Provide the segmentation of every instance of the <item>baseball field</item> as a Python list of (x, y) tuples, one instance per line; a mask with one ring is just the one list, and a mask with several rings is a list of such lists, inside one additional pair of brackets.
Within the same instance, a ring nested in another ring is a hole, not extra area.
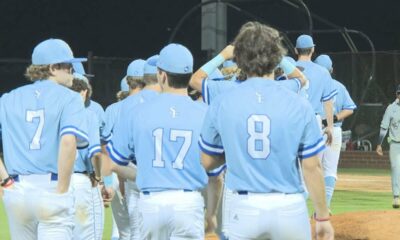
[[(390, 174), (389, 170), (359, 169), (340, 169), (338, 182), (331, 206), (333, 215), (332, 222), (335, 228), (336, 235), (335, 239), (342, 240), (359, 239), (388, 240), (397, 239), (400, 234), (400, 228), (394, 224), (400, 222), (400, 210), (393, 210), (391, 205), (392, 197), (391, 193)], [(10, 239), (9, 232), (3, 205), (0, 202), (0, 240)], [(106, 209), (106, 214), (104, 234), (103, 239), (110, 239), (111, 231), (111, 226), (110, 209)]]

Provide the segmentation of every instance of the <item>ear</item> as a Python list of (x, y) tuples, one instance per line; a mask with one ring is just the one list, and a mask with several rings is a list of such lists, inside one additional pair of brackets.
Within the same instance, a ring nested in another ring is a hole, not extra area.
[(53, 64), (52, 63), (49, 67), (49, 71), (52, 76), (54, 76), (55, 71), (57, 70)]

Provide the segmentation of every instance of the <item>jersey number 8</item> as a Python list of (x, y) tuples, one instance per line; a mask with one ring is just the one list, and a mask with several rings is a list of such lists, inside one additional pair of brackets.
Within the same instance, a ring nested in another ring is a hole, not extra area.
[(257, 159), (266, 159), (270, 152), (270, 141), (269, 137), (270, 131), (270, 119), (265, 115), (251, 115), (247, 121), (247, 129), (249, 136), (247, 143), (247, 149), (248, 153), (252, 158)]

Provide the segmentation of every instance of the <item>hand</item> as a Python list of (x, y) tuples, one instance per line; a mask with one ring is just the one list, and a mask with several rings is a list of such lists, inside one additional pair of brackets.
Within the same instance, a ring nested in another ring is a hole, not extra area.
[(382, 147), (381, 145), (377, 145), (376, 152), (379, 156), (383, 156), (383, 152)]
[(104, 186), (102, 186), (101, 192), (103, 200), (104, 207), (109, 207), (112, 200), (115, 194), (115, 192), (113, 188), (108, 188)]
[(101, 177), (96, 177), (94, 173), (90, 174), (90, 180), (93, 188), (98, 186), (100, 181), (101, 181)]
[(334, 230), (330, 222), (331, 221), (325, 221), (323, 222), (316, 222), (316, 236), (317, 240), (333, 240), (334, 238)]
[(327, 136), (326, 145), (330, 146), (332, 144), (333, 136), (332, 137), (333, 132), (333, 128), (331, 127), (326, 127), (324, 131), (324, 134)]
[(229, 45), (225, 47), (220, 53), (224, 58), (226, 60), (233, 59), (234, 55), (233, 53), (234, 51), (234, 47), (233, 45)]
[(214, 216), (206, 216), (205, 223), (205, 232), (206, 234), (211, 233), (215, 233), (216, 230), (218, 225), (217, 222), (217, 218), (214, 214)]

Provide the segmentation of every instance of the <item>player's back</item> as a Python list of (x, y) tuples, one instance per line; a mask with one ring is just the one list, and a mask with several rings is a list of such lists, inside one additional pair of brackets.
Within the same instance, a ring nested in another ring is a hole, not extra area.
[(63, 133), (72, 132), (76, 135), (82, 136), (82, 139), (87, 139), (87, 135), (75, 126), (71, 125), (62, 115), (67, 114), (66, 107), (77, 106), (74, 113), (78, 112), (83, 110), (83, 102), (78, 94), (68, 89), (49, 80), (42, 80), (16, 89), (6, 94), (1, 97), (1, 105), (0, 116), (1, 120), (5, 162), (9, 173), (14, 174), (48, 173), (50, 172), (57, 173), (57, 162), (60, 137)]
[(115, 125), (116, 120), (119, 115), (122, 102), (115, 102), (107, 107), (105, 111), (105, 116), (104, 127), (102, 131), (101, 130), (101, 135), (102, 141), (107, 142), (109, 142), (111, 140), (113, 129)]
[(140, 105), (134, 109), (136, 115), (133, 121), (134, 130), (132, 128), (135, 155), (137, 160), (138, 174), (136, 178), (138, 187), (142, 191), (158, 191), (174, 189), (197, 190), (203, 188), (208, 180), (204, 169), (200, 163), (200, 153), (196, 144), (199, 138), (202, 122), (205, 114), (206, 108), (204, 104), (192, 101), (188, 96), (183, 96), (164, 93), (150, 101)]
[(304, 68), (303, 74), (308, 78), (309, 82), (308, 88), (305, 89), (307, 93), (306, 97), (310, 102), (315, 112), (316, 113), (321, 114), (323, 110), (321, 102), (328, 100), (333, 97), (335, 93), (334, 89), (332, 84), (333, 84), (329, 73), (326, 69), (315, 63), (311, 61), (298, 61), (297, 65)]
[(297, 159), (299, 148), (305, 127), (309, 121), (316, 121), (310, 104), (298, 95), (280, 85), (276, 81), (259, 78), (254, 78), (242, 83), (241, 87), (221, 96), (210, 108), (210, 114), (216, 114), (215, 125), (218, 130), (225, 153), (227, 165), (227, 188), (238, 191), (244, 190), (254, 192), (272, 192), (295, 193), (303, 192), (297, 165)]
[(90, 104), (89, 104), (88, 108), (96, 114), (98, 121), (100, 129), (100, 132), (102, 132), (105, 122), (105, 112), (102, 106), (98, 103), (96, 101), (90, 100)]

